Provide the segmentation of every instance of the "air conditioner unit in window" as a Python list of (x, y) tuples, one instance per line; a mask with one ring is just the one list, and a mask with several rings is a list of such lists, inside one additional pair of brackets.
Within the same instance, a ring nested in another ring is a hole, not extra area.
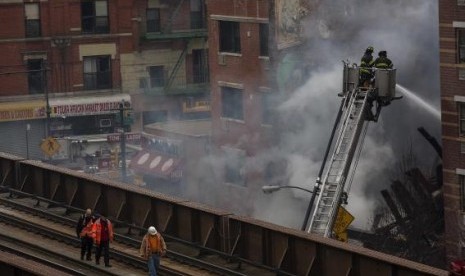
[(100, 119), (99, 123), (100, 127), (111, 127), (112, 124), (111, 119)]

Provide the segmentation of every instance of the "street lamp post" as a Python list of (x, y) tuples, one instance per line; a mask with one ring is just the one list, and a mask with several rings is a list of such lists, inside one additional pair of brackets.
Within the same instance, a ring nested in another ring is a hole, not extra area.
[(267, 186), (262, 186), (262, 191), (265, 193), (271, 193), (275, 191), (277, 191), (284, 188), (297, 189), (313, 194), (310, 200), (309, 205), (306, 212), (303, 224), (301, 228), (302, 231), (305, 231), (308, 221), (310, 214), (311, 209), (313, 205), (317, 194), (319, 189), (319, 185), (315, 185), (315, 187), (313, 191), (301, 187), (295, 186), (287, 186), (269, 185), (265, 185)]
[(269, 185), (265, 185), (267, 186), (262, 186), (262, 191), (265, 193), (271, 193), (279, 190), (285, 188), (297, 189), (305, 191), (311, 193), (313, 193), (313, 191), (301, 187), (295, 186), (287, 186)]

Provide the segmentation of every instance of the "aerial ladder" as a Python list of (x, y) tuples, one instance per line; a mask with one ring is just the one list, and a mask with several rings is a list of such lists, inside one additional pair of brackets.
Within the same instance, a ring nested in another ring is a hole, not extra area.
[(366, 84), (360, 84), (360, 68), (355, 64), (351, 65), (344, 61), (343, 89), (339, 96), (343, 97), (320, 170), (316, 182), (305, 219), (303, 227), (307, 232), (329, 237), (333, 236), (333, 227), (341, 204), (347, 204), (348, 192), (359, 158), (369, 121), (377, 122), (380, 114), (381, 108), (390, 104), (392, 100), (401, 98), (395, 97), (396, 75), (396, 69), (373, 69), (374, 79)]

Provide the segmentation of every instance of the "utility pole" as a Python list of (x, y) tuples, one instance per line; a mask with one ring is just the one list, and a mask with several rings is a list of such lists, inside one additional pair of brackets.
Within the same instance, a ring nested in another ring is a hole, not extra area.
[(125, 119), (124, 112), (131, 109), (131, 108), (125, 106), (126, 102), (123, 100), (119, 105), (119, 113), (122, 129), (120, 140), (121, 156), (122, 166), (121, 170), (122, 174), (122, 182), (126, 183), (127, 182), (126, 161), (126, 146), (125, 125)]
[(50, 136), (50, 121), (51, 109), (49, 101), (49, 93), (47, 83), (47, 68), (45, 64), (46, 61), (43, 61), (42, 66), (42, 77), (43, 89), (45, 94), (46, 104), (46, 125), (45, 134), (46, 138)]

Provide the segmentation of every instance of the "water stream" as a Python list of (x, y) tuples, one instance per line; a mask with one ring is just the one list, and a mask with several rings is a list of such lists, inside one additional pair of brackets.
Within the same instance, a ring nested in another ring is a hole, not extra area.
[(436, 118), (439, 120), (441, 119), (441, 115), (440, 110), (435, 107), (418, 96), (413, 92), (406, 88), (398, 84), (396, 84), (396, 90), (400, 92), (407, 97), (423, 108)]

